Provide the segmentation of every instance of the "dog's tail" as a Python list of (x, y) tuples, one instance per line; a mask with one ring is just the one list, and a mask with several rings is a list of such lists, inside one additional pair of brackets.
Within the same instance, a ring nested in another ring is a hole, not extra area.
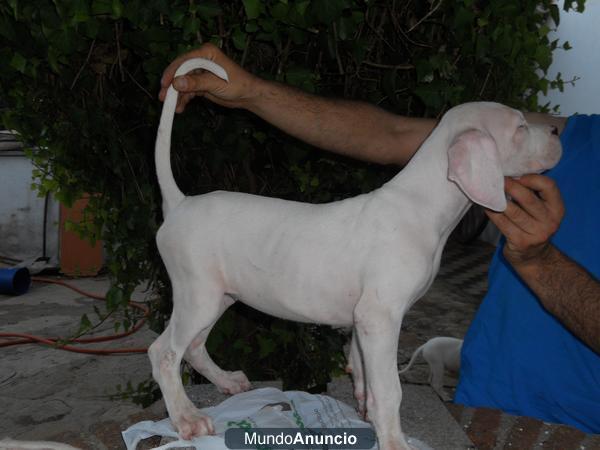
[(411, 358), (405, 368), (399, 371), (398, 374), (402, 374), (408, 371), (412, 366), (416, 359), (422, 351), (424, 347), (427, 344), (423, 344), (414, 351), (411, 357)]
[[(171, 86), (169, 86), (164, 103), (161, 115), (155, 146), (155, 161), (158, 181), (160, 186), (163, 200), (163, 216), (166, 217), (169, 211), (179, 204), (183, 199), (184, 195), (176, 184), (171, 167), (170, 153), (172, 126), (177, 102), (178, 92)], [(180, 76), (196, 69), (205, 69), (228, 82), (228, 76), (224, 69), (212, 61), (202, 58), (195, 58), (185, 61), (176, 71), (175, 76)]]

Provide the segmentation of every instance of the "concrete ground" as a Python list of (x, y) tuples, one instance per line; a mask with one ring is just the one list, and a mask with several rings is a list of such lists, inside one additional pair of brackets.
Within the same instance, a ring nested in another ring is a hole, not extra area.
[[(0, 403), (2, 407), (0, 418), (0, 438), (7, 436), (17, 439), (45, 439), (55, 434), (68, 431), (81, 432), (100, 422), (108, 420), (122, 420), (143, 409), (126, 400), (112, 400), (111, 395), (117, 394), (117, 385), (125, 386), (129, 380), (135, 385), (150, 376), (150, 366), (146, 354), (136, 354), (123, 356), (104, 356), (86, 355), (57, 350), (45, 346), (29, 345), (0, 348)], [(77, 331), (81, 316), (85, 313), (94, 321), (93, 306), (99, 302), (86, 298), (62, 286), (34, 283), (28, 293), (18, 297), (0, 296), (0, 332), (23, 332), (44, 336), (67, 336)], [(114, 343), (97, 344), (96, 347), (146, 347), (157, 335), (146, 327), (140, 332)], [(108, 280), (104, 278), (69, 280), (73, 285), (90, 292), (102, 294), (107, 290)], [(114, 321), (110, 320), (98, 329), (98, 334), (113, 332)], [(141, 293), (136, 293), (136, 298), (142, 298)]]
[[(35, 345), (0, 348), (0, 438), (57, 440), (85, 449), (99, 450), (124, 448), (119, 432), (132, 424), (144, 420), (158, 420), (167, 416), (161, 401), (144, 410), (128, 400), (112, 399), (119, 385), (124, 386), (129, 380), (134, 386), (150, 377), (150, 364), (145, 354), (121, 356), (99, 356), (75, 354)], [(493, 410), (463, 408), (441, 403), (427, 384), (428, 369), (422, 360), (402, 379), (405, 395), (402, 412), (404, 429), (411, 435), (438, 449), (456, 450), (473, 447), (481, 450), (552, 448), (557, 450), (600, 449), (600, 440), (568, 427), (549, 425), (532, 419), (512, 417)], [(486, 289), (486, 271), (492, 248), (484, 244), (464, 247), (450, 244), (444, 254), (440, 273), (429, 292), (411, 310), (405, 319), (400, 340), (399, 363), (405, 363), (415, 348), (433, 336), (463, 336)], [(81, 315), (86, 312), (92, 320), (94, 301), (59, 286), (34, 283), (30, 291), (21, 297), (0, 296), (0, 332), (17, 331), (50, 336), (67, 335), (77, 330)], [(157, 335), (146, 328), (130, 337), (102, 347), (147, 347)], [(190, 387), (203, 407), (224, 399), (210, 386)], [(329, 385), (329, 394), (348, 403), (352, 403), (349, 379), (340, 379)], [(105, 293), (109, 281), (101, 278), (70, 280), (78, 287), (97, 293)], [(97, 332), (110, 333), (114, 325), (109, 319)], [(150, 448), (161, 441), (155, 439), (145, 443), (144, 448)], [(455, 380), (447, 378), (447, 389), (450, 394)], [(144, 294), (137, 291), (133, 299), (144, 300)]]

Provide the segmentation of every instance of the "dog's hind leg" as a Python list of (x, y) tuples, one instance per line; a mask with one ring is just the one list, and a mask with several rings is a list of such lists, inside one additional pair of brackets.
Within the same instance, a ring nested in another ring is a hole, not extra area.
[(171, 421), (183, 439), (189, 439), (195, 436), (213, 434), (214, 430), (211, 418), (200, 413), (187, 396), (184, 390), (180, 374), (180, 364), (185, 351), (199, 332), (210, 329), (222, 311), (221, 305), (223, 294), (216, 288), (208, 289), (196, 280), (194, 283), (173, 282), (173, 312), (169, 324), (165, 330), (150, 347), (148, 352), (152, 365), (152, 372), (154, 378), (160, 386)]
[[(251, 385), (245, 374), (241, 371), (226, 371), (220, 368), (211, 358), (207, 351), (205, 344), (214, 323), (211, 326), (199, 332), (187, 349), (184, 355), (185, 360), (192, 365), (194, 369), (205, 377), (214, 384), (220, 392), (227, 394), (234, 394), (246, 391), (250, 389)], [(230, 297), (225, 296), (219, 313), (217, 319), (234, 302)]]
[(429, 359), (426, 359), (429, 365), (430, 374), (429, 375), (429, 382), (432, 388), (440, 398), (442, 401), (447, 402), (451, 401), (451, 397), (445, 391), (443, 386), (444, 378), (444, 373), (445, 371), (443, 361), (439, 360), (439, 358), (433, 358), (429, 355)]

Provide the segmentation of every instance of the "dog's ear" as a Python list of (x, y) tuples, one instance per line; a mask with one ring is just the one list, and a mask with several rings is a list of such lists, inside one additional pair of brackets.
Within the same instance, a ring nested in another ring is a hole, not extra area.
[(448, 177), (451, 181), (455, 182), (470, 200), (487, 208), (500, 212), (505, 210), (507, 205), (504, 190), (504, 180), (496, 144), (492, 137), (485, 132), (476, 129), (472, 129), (463, 132), (456, 136), (448, 151), (449, 166), (448, 171)]

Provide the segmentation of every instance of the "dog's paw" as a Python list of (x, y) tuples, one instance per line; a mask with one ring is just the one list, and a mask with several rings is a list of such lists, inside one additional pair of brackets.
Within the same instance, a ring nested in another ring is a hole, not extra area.
[(196, 436), (210, 435), (214, 434), (214, 429), (212, 419), (208, 416), (201, 414), (198, 410), (194, 409), (185, 412), (179, 415), (176, 419), (172, 420), (174, 426), (177, 430), (180, 437), (185, 440), (190, 440)]
[(362, 420), (366, 420), (367, 418), (366, 397), (364, 393), (359, 395), (355, 392), (354, 395), (355, 398), (357, 403), (357, 407), (356, 409), (359, 416)]
[(234, 372), (226, 372), (226, 376), (220, 378), (218, 383), (217, 388), (220, 392), (225, 394), (232, 395), (243, 392), (248, 391), (251, 387), (250, 383), (244, 372), (240, 371), (236, 371)]
[(357, 405), (357, 410), (361, 418), (365, 419), (364, 418), (366, 411), (366, 393), (362, 384), (359, 386), (355, 386), (353, 391), (353, 395), (356, 401)]

